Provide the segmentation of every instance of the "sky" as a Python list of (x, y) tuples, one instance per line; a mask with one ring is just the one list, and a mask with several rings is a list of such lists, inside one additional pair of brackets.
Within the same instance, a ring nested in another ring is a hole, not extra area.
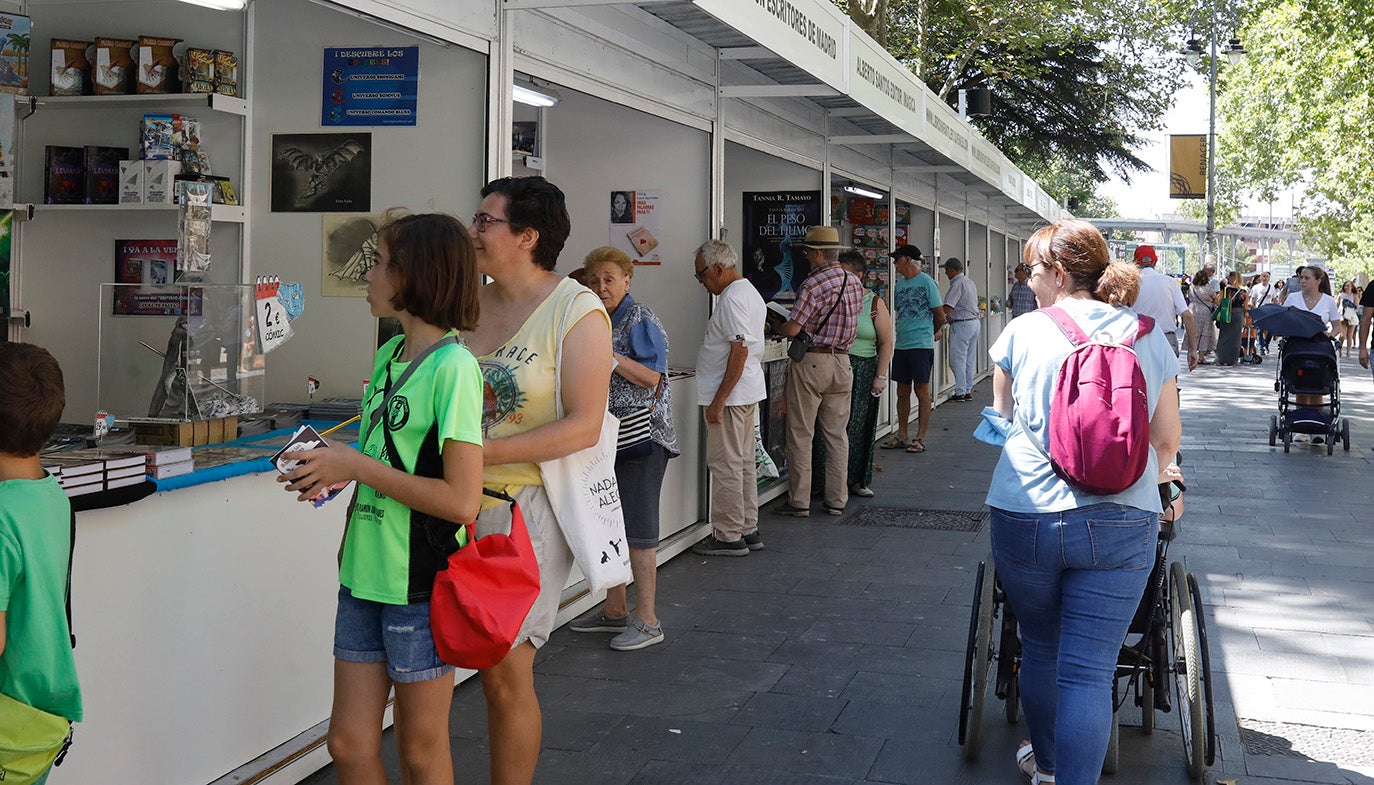
[[(1208, 130), (1208, 95), (1206, 74), (1193, 75), (1190, 84), (1180, 91), (1171, 109), (1165, 116), (1162, 130), (1145, 135), (1148, 143), (1135, 153), (1152, 167), (1152, 171), (1135, 174), (1129, 184), (1117, 177), (1099, 187), (1098, 193), (1114, 200), (1122, 216), (1128, 218), (1157, 219), (1167, 214), (1176, 214), (1184, 200), (1171, 199), (1168, 195), (1168, 137), (1172, 134), (1206, 134)], [(1268, 217), (1271, 209), (1270, 203), (1251, 201), (1242, 208), (1242, 215)], [(1275, 217), (1289, 217), (1292, 212), (1289, 195), (1283, 195), (1271, 206)], [(1223, 126), (1218, 118), (1218, 131)]]

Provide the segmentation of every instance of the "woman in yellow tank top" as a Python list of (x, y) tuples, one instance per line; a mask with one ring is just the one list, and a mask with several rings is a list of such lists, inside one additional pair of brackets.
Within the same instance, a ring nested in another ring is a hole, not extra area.
[[(606, 408), (612, 359), (609, 319), (599, 299), (583, 286), (552, 272), (571, 228), (562, 191), (541, 177), (492, 180), (482, 191), (483, 200), (470, 228), (480, 272), (492, 279), (482, 290), (479, 327), (464, 335), (484, 374), (484, 485), (511, 493), (521, 505), (540, 567), (541, 591), (510, 653), (501, 663), (480, 673), (487, 704), (493, 785), (530, 785), (541, 746), (541, 717), (532, 674), (535, 650), (548, 640), (572, 563), (572, 555), (557, 526), (544, 491), (537, 462), (559, 458), (596, 444)], [(509, 508), (499, 504), (478, 515), (477, 534), (509, 530)], [(564, 416), (557, 417), (554, 368), (561, 353)]]

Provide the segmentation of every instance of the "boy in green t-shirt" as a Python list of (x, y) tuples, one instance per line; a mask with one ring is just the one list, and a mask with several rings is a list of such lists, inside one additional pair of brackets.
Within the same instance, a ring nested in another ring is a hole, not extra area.
[(71, 536), (69, 501), (57, 482), (40, 464), (39, 451), (59, 421), (65, 404), (63, 377), (57, 361), (45, 350), (32, 344), (0, 342), (0, 692), (31, 706), (75, 722), (82, 720), (82, 705), (66, 612)]

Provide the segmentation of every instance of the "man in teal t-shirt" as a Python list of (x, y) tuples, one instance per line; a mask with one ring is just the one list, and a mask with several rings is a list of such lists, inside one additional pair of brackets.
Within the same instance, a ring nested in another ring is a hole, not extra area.
[[(934, 357), (936, 313), (942, 304), (937, 282), (921, 270), (922, 253), (916, 246), (904, 245), (892, 253), (898, 275), (894, 285), (894, 313), (896, 321), (896, 340), (891, 372), (892, 381), (897, 383), (898, 433), (883, 446), (890, 449), (903, 448), (912, 453), (923, 452), (925, 448), (924, 439), (931, 409), (930, 380)], [(919, 424), (916, 438), (908, 439), (910, 416), (910, 399), (913, 388), (917, 395)]]

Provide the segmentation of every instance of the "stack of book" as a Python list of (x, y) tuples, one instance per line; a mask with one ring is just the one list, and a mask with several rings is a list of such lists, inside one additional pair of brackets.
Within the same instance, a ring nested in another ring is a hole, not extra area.
[(195, 469), (192, 458), (192, 448), (188, 446), (163, 446), (131, 445), (119, 450), (130, 455), (138, 454), (146, 458), (146, 476), (155, 479), (165, 479), (191, 473)]
[(96, 449), (80, 449), (44, 454), (41, 459), (42, 465), (57, 478), (59, 484), (69, 497), (73, 497), (142, 483), (146, 481), (146, 458), (142, 454)]

